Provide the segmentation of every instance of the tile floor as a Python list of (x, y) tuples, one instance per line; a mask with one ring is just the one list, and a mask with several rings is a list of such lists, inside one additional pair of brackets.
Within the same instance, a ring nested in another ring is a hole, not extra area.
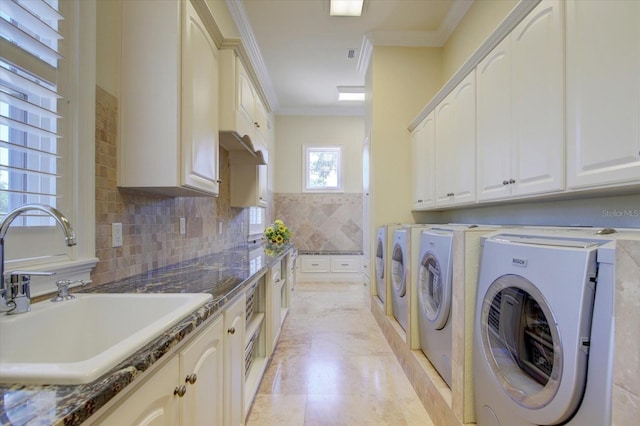
[(298, 283), (292, 295), (291, 307), (270, 365), (267, 369), (247, 421), (247, 426), (385, 425), (432, 426), (432, 422), (418, 398), (370, 311), (368, 288), (359, 283), (326, 282), (322, 283)]

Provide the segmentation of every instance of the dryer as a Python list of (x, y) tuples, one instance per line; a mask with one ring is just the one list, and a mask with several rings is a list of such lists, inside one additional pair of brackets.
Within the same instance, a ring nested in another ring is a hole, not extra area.
[(393, 235), (393, 231), (399, 228), (400, 224), (387, 224), (379, 227), (377, 232), (375, 254), (376, 295), (378, 300), (384, 308), (387, 297), (388, 280), (390, 280), (388, 272), (390, 268), (391, 262), (387, 254), (390, 250), (392, 243)]
[[(472, 401), (473, 388), (471, 375), (472, 357), (473, 313), (475, 308), (477, 277), (480, 259), (480, 237), (495, 230), (499, 227), (488, 225), (458, 224), (435, 225), (421, 233), (418, 267), (415, 283), (416, 302), (414, 307), (418, 334), (412, 349), (421, 349), (444, 381), (451, 388), (453, 381), (462, 385), (454, 392), (464, 395), (464, 401)], [(473, 403), (465, 403), (462, 416), (465, 422), (474, 422)], [(453, 335), (459, 336), (457, 354), (453, 353)], [(460, 366), (457, 372), (453, 372), (452, 365)], [(457, 302), (454, 313), (454, 298)]]
[(452, 332), (450, 317), (453, 290), (452, 281), (452, 253), (453, 235), (451, 231), (434, 228), (421, 232), (419, 264), (416, 286), (418, 319), (417, 323), (419, 335), (420, 348), (450, 388), (451, 386)]
[(393, 231), (393, 245), (390, 253), (391, 265), (390, 275), (391, 279), (391, 313), (403, 330), (407, 330), (409, 312), (407, 307), (409, 306), (407, 292), (407, 275), (409, 263), (410, 228), (406, 227), (402, 227)]
[(477, 290), (474, 361), (476, 416), (478, 426), (520, 426), (543, 425), (599, 426), (611, 424), (611, 397), (613, 354), (614, 255), (612, 237), (600, 237), (586, 230), (544, 231), (527, 230), (522, 232), (499, 233), (485, 239)]

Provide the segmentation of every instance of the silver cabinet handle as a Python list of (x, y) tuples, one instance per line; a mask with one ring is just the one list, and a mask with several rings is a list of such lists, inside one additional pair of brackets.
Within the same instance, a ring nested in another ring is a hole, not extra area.
[(505, 180), (503, 180), (502, 184), (506, 186), (507, 185), (509, 184), (509, 181)]
[(174, 390), (174, 395), (176, 395), (181, 398), (186, 394), (186, 386), (182, 385), (183, 386), (177, 387)]
[(195, 384), (197, 380), (197, 375), (194, 373), (186, 376), (185, 382), (191, 384)]
[(517, 182), (516, 181), (515, 179), (510, 179), (509, 182), (509, 184), (513, 184)]
[(236, 331), (234, 327), (230, 327), (228, 330), (228, 333), (232, 335), (235, 334), (235, 330)]

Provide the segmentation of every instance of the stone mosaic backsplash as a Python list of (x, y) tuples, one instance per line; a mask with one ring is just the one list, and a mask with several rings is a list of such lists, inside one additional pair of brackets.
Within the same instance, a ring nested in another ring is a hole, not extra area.
[[(117, 159), (118, 99), (99, 87), (96, 88), (96, 255), (100, 260), (91, 275), (94, 285), (110, 282), (197, 257), (219, 252), (246, 242), (248, 231), (248, 210), (230, 207), (230, 182), (229, 159), (226, 150), (220, 149), (220, 173), (222, 182), (219, 197), (180, 197), (176, 198), (117, 188)], [(111, 224), (115, 222), (123, 224), (124, 247), (111, 248)], [(179, 233), (179, 217), (186, 217), (186, 236)], [(222, 233), (218, 233), (220, 221), (222, 225)]]
[(283, 220), (293, 233), (292, 241), (300, 251), (347, 251), (362, 252), (363, 228), (362, 219), (363, 199), (361, 193), (319, 194), (298, 193), (274, 193), (275, 218)]

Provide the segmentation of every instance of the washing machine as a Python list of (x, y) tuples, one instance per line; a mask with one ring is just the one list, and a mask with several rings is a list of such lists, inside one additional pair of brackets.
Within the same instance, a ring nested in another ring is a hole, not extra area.
[(387, 224), (379, 227), (377, 233), (375, 253), (376, 294), (377, 297), (384, 307), (387, 296), (387, 283), (389, 279), (388, 274), (391, 262), (387, 254), (390, 250), (392, 244), (393, 232), (394, 230), (399, 228), (401, 224)]
[(597, 235), (593, 230), (539, 231), (527, 235), (528, 231), (497, 233), (484, 239), (477, 294), (474, 363), (476, 420), (479, 426), (520, 426), (543, 425), (599, 426), (611, 424), (611, 397), (613, 358), (614, 255), (615, 239), (622, 236)]
[[(461, 338), (458, 347), (462, 350), (457, 354), (455, 365), (460, 366), (462, 371), (470, 371), (472, 366), (473, 313), (475, 309), (477, 276), (480, 260), (480, 237), (494, 231), (499, 227), (488, 225), (460, 224), (433, 225), (421, 233), (415, 285), (415, 306), (417, 330), (417, 343), (412, 349), (420, 349), (429, 360), (446, 384), (451, 388), (453, 380), (452, 366), (454, 359), (452, 338), (454, 334)], [(458, 382), (462, 384), (461, 392), (466, 394), (465, 400), (471, 401), (473, 388), (469, 374), (461, 373)], [(473, 422), (473, 407), (471, 403), (465, 410), (465, 422)], [(456, 267), (456, 280), (454, 280), (454, 258), (459, 258)], [(453, 310), (454, 294), (457, 302), (455, 314)]]
[(417, 295), (418, 325), (420, 348), (450, 388), (451, 386), (452, 330), (452, 322), (450, 318), (453, 291), (452, 280), (452, 256), (453, 234), (450, 230), (445, 230), (435, 228), (422, 231), (420, 243), (420, 257), (416, 288)]
[(390, 275), (391, 281), (391, 313), (403, 330), (407, 330), (409, 312), (407, 307), (409, 306), (407, 292), (407, 276), (409, 265), (410, 227), (402, 227), (393, 231), (393, 245), (390, 253), (391, 265)]

